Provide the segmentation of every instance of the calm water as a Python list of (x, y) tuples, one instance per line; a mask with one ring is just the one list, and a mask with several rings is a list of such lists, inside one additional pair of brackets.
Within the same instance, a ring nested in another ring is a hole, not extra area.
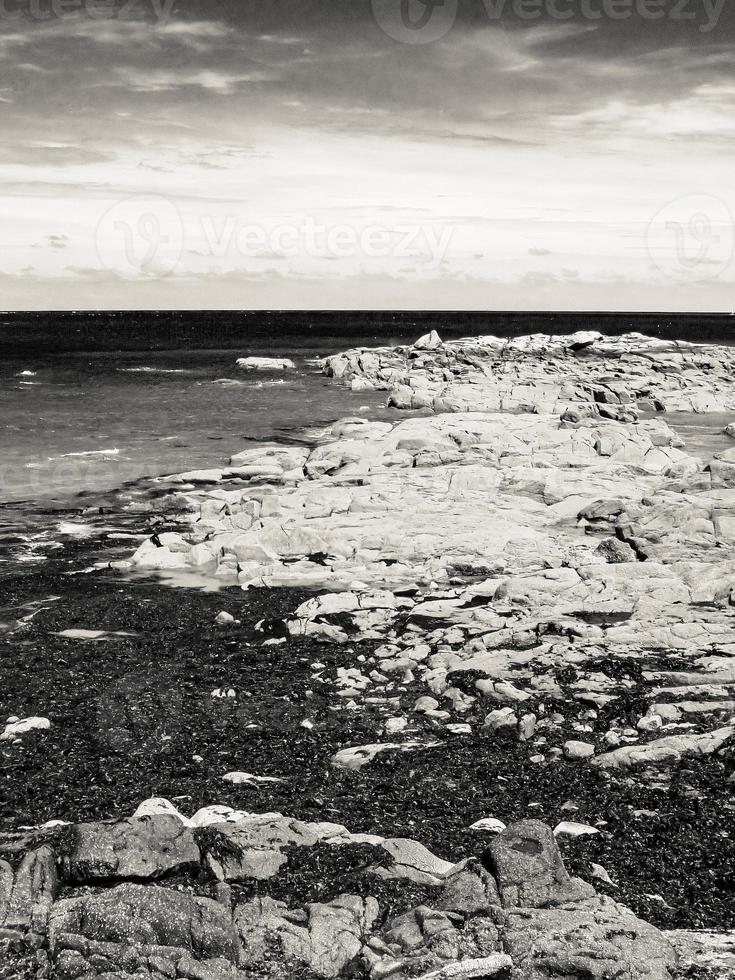
[[(190, 314), (51, 314), (0, 318), (0, 562), (6, 569), (17, 560), (37, 561), (66, 537), (78, 533), (61, 511), (79, 511), (87, 501), (78, 493), (104, 491), (144, 477), (218, 465), (253, 441), (299, 438), (305, 428), (322, 425), (345, 415), (382, 415), (385, 393), (354, 394), (322, 376), (314, 359), (350, 346), (407, 343), (434, 326), (446, 337), (488, 333), (508, 335), (538, 331), (569, 332), (585, 327), (613, 334), (629, 330), (731, 344), (735, 339), (731, 317), (675, 317), (545, 314)], [(701, 416), (676, 419), (691, 451), (707, 456), (731, 443), (720, 433), (728, 419)], [(236, 369), (235, 358), (249, 354), (293, 357), (297, 370), (263, 374)]]
[(61, 356), (54, 358), (31, 356), (2, 362), (0, 379), (0, 501), (64, 501), (80, 490), (106, 490), (137, 478), (220, 464), (253, 440), (282, 438), (295, 429), (325, 422), (345, 414), (361, 414), (383, 405), (385, 395), (356, 395), (329, 382), (309, 360), (300, 357), (296, 371), (262, 373), (238, 370), (232, 351), (181, 351)]

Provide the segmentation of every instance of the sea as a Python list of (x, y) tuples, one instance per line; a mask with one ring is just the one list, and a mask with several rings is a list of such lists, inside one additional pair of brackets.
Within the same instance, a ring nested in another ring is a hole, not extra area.
[[(735, 344), (735, 317), (729, 315), (481, 312), (473, 313), (303, 312), (153, 312), (0, 314), (0, 574), (43, 561), (66, 541), (94, 531), (88, 514), (96, 509), (106, 512), (107, 527), (114, 520), (104, 494), (157, 476), (224, 464), (230, 456), (256, 442), (307, 440), (334, 420), (345, 416), (386, 417), (385, 393), (356, 393), (327, 379), (319, 370), (319, 358), (343, 349), (409, 343), (432, 328), (446, 338), (479, 335), (515, 336), (530, 333), (567, 333), (590, 328), (612, 336), (630, 331), (703, 343)], [(695, 416), (675, 420), (691, 451), (710, 454), (729, 445), (721, 430), (730, 418)], [(261, 373), (238, 370), (235, 359), (250, 355), (289, 357), (297, 363), (294, 371)]]

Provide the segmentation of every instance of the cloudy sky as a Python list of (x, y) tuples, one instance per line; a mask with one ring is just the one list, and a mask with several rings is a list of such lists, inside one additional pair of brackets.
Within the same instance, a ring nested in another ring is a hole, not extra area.
[(730, 310), (734, 304), (732, 148), (735, 142), (735, 12), (726, 0), (447, 0), (438, 5), (412, 0), (0, 0), (0, 309), (307, 308)]

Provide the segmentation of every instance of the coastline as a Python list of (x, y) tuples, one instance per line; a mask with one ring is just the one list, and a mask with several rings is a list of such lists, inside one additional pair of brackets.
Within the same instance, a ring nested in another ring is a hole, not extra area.
[[(615, 884), (596, 879), (594, 885), (662, 928), (735, 925), (726, 880), (713, 881), (708, 869), (733, 860), (732, 842), (720, 834), (732, 824), (728, 715), (728, 621), (732, 574), (727, 506), (732, 480), (729, 459), (708, 472), (678, 447), (676, 434), (656, 421), (635, 422), (628, 373), (599, 383), (604, 400), (551, 397), (548, 378), (527, 377), (519, 400), (517, 367), (486, 344), (484, 350), (514, 375), (505, 393), (479, 358), (430, 336), (402, 353), (337, 355), (326, 362), (333, 375), (390, 390), (397, 421), (337, 423), (330, 441), (307, 453), (296, 447), (255, 447), (223, 469), (170, 486), (182, 507), (158, 504), (169, 520), (139, 554), (138, 567), (179, 569), (216, 552), (223, 580), (238, 565), (242, 585), (212, 593), (171, 588), (90, 569), (90, 543), (79, 543), (79, 569), (38, 569), (18, 589), (64, 595), (5, 639), (18, 667), (17, 714), (45, 715), (28, 663), (58, 668), (57, 691), (75, 695), (58, 709), (50, 730), (23, 736), (3, 774), (17, 787), (33, 772), (40, 783), (54, 766), (77, 795), (78, 809), (60, 804), (59, 785), (24, 791), (23, 823), (125, 817), (147, 796), (165, 796), (186, 812), (215, 803), (257, 813), (274, 810), (305, 820), (334, 820), (354, 831), (420, 840), (444, 861), (459, 861), (491, 839), (468, 828), (479, 819), (576, 821), (597, 832), (559, 838), (569, 868), (590, 881), (593, 864), (604, 868)], [(652, 373), (679, 386), (678, 404), (735, 412), (735, 389), (718, 375), (720, 401), (696, 402), (713, 384), (658, 369), (687, 347), (657, 351)], [(222, 781), (227, 770), (238, 770), (284, 782)], [(697, 615), (668, 617), (671, 595)], [(685, 740), (655, 756), (646, 748), (671, 737)], [(411, 746), (364, 755), (349, 750), (382, 744)], [(98, 639), (59, 635), (69, 630), (106, 630)], [(564, 346), (555, 356), (570, 368), (580, 355)], [(578, 337), (585, 360), (600, 339)], [(540, 342), (539, 371), (549, 376), (549, 355)], [(710, 494), (707, 517), (689, 498)], [(86, 701), (104, 709), (104, 718), (79, 710)], [(680, 575), (687, 553), (696, 555), (697, 567)], [(204, 503), (191, 544), (188, 521)], [(81, 801), (97, 783), (100, 804)], [(136, 720), (135, 713), (152, 691), (159, 693)], [(670, 505), (672, 493), (687, 506), (683, 515)], [(140, 791), (142, 767), (156, 770)], [(215, 623), (220, 610), (241, 622)], [(243, 496), (260, 507), (236, 509)], [(383, 502), (363, 499), (376, 487)], [(83, 664), (87, 690), (74, 675)], [(407, 406), (425, 413), (402, 418)]]

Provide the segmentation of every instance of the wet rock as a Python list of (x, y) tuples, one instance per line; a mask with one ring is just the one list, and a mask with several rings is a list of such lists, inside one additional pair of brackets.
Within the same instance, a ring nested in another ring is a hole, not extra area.
[(285, 358), (278, 358), (250, 356), (243, 358), (239, 358), (236, 362), (238, 367), (244, 369), (268, 371), (269, 370), (274, 370), (278, 371), (295, 368), (295, 364), (292, 360)]

